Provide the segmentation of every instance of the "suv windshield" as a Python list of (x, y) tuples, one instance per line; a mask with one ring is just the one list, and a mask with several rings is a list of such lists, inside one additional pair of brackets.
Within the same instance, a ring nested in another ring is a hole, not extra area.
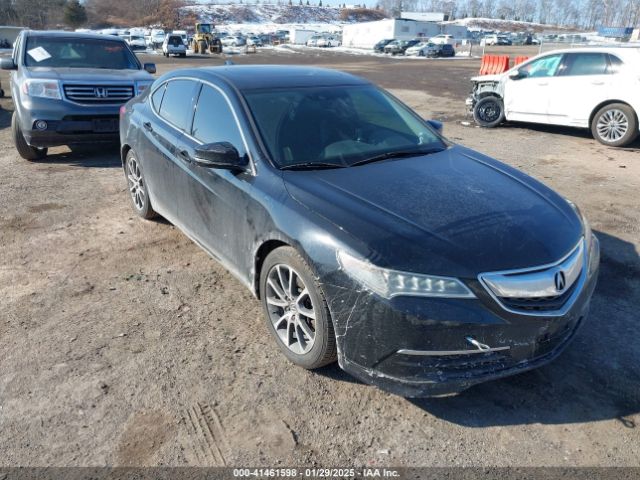
[(135, 56), (124, 42), (118, 40), (64, 37), (28, 36), (25, 52), (25, 66), (32, 67), (78, 68), (128, 69), (138, 70), (140, 66)]
[(244, 94), (261, 136), (273, 160), (280, 168), (300, 164), (324, 166), (330, 165), (349, 166), (400, 152), (404, 155), (427, 153), (446, 148), (445, 142), (422, 119), (378, 88), (368, 85), (367, 86), (292, 88), (248, 91)]

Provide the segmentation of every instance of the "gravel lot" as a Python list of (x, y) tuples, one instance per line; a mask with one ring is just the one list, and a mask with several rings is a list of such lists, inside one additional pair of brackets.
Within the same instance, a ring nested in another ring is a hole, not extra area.
[[(291, 366), (277, 348), (263, 324), (261, 306), (234, 278), (169, 223), (140, 221), (131, 210), (116, 147), (71, 153), (67, 148), (53, 149), (48, 160), (32, 164), (19, 159), (10, 140), (11, 98), (0, 99), (0, 432), (0, 464), (5, 466), (138, 465), (275, 465), (512, 466), (640, 466), (640, 344), (635, 337), (639, 327), (640, 281), (640, 144), (625, 150), (605, 148), (579, 130), (520, 125), (485, 131), (465, 123), (464, 101), (471, 77), (479, 67), (478, 59), (430, 60), (387, 59), (316, 50), (290, 53), (273, 50), (236, 58), (236, 63), (303, 63), (338, 68), (362, 75), (390, 90), (426, 117), (443, 120), (448, 138), (494, 156), (533, 175), (582, 206), (602, 244), (602, 268), (590, 318), (565, 353), (556, 362), (538, 370), (473, 388), (456, 397), (415, 401), (397, 397), (357, 382), (333, 365), (313, 373)], [(146, 61), (157, 61), (160, 73), (185, 65), (222, 64), (221, 57), (176, 59), (143, 55)], [(0, 79), (8, 91), (8, 74), (1, 72)]]

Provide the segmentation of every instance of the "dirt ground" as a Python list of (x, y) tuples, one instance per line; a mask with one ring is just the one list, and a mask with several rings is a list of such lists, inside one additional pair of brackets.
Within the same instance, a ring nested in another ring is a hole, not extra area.
[[(233, 59), (238, 63), (297, 63), (340, 68), (368, 78), (390, 90), (426, 117), (443, 120), (448, 138), (494, 156), (538, 178), (581, 206), (602, 243), (602, 266), (590, 317), (567, 351), (556, 362), (532, 372), (478, 386), (456, 397), (409, 401), (357, 382), (334, 365), (312, 373), (293, 366), (279, 352), (264, 326), (260, 304), (232, 276), (169, 223), (141, 221), (132, 213), (116, 147), (71, 154), (67, 148), (53, 149), (48, 160), (32, 164), (18, 158), (10, 137), (11, 99), (0, 99), (0, 464), (6, 466), (137, 465), (249, 465), (538, 466), (640, 466), (640, 343), (638, 339), (640, 292), (640, 144), (626, 150), (603, 147), (581, 131), (519, 124), (486, 131), (465, 123), (464, 101), (471, 77), (479, 68), (479, 59), (431, 60), (386, 59), (315, 50), (303, 53), (268, 51)], [(160, 73), (183, 66), (221, 64), (220, 57), (176, 59), (142, 55), (145, 61), (157, 61)], [(3, 72), (0, 79), (8, 91), (8, 76)]]

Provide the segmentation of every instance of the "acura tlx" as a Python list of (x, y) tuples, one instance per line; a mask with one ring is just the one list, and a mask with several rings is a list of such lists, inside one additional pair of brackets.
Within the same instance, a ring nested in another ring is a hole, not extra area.
[(267, 330), (285, 356), (296, 365), (312, 370), (334, 361), (357, 378), (403, 396), (434, 396), (459, 392), (475, 384), (541, 366), (559, 355), (585, 320), (598, 273), (599, 243), (577, 207), (538, 181), (498, 161), (444, 139), (439, 122), (424, 120), (393, 96), (361, 78), (333, 70), (285, 66), (228, 66), (179, 70), (166, 74), (120, 110), (121, 155), (133, 208), (142, 218), (165, 217), (229, 270), (262, 301)]

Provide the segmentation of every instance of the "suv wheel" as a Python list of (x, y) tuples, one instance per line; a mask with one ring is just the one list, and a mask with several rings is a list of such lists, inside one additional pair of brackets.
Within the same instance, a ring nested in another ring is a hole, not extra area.
[(614, 147), (623, 147), (633, 142), (638, 135), (638, 120), (636, 115), (632, 108), (625, 104), (619, 103), (613, 103), (602, 108), (594, 115), (591, 125), (592, 136), (602, 144)]
[(22, 158), (29, 161), (35, 161), (44, 159), (47, 156), (48, 148), (38, 148), (28, 145), (21, 130), (17, 114), (14, 112), (12, 116), (12, 120), (11, 125), (14, 142), (17, 151)]
[(151, 219), (157, 216), (151, 205), (148, 192), (146, 180), (139, 162), (134, 151), (130, 150), (127, 154), (124, 168), (130, 194), (132, 206), (137, 215), (145, 219)]
[(473, 114), (474, 121), (480, 126), (490, 128), (498, 126), (504, 119), (504, 108), (503, 101), (499, 98), (495, 96), (488, 96), (479, 100), (474, 107)]
[(260, 283), (261, 301), (263, 305), (267, 327), (275, 339), (279, 348), (292, 363), (307, 369), (315, 369), (333, 362), (336, 358), (336, 341), (333, 327), (325, 298), (311, 270), (293, 247), (280, 247), (269, 254), (265, 260), (261, 270)]

